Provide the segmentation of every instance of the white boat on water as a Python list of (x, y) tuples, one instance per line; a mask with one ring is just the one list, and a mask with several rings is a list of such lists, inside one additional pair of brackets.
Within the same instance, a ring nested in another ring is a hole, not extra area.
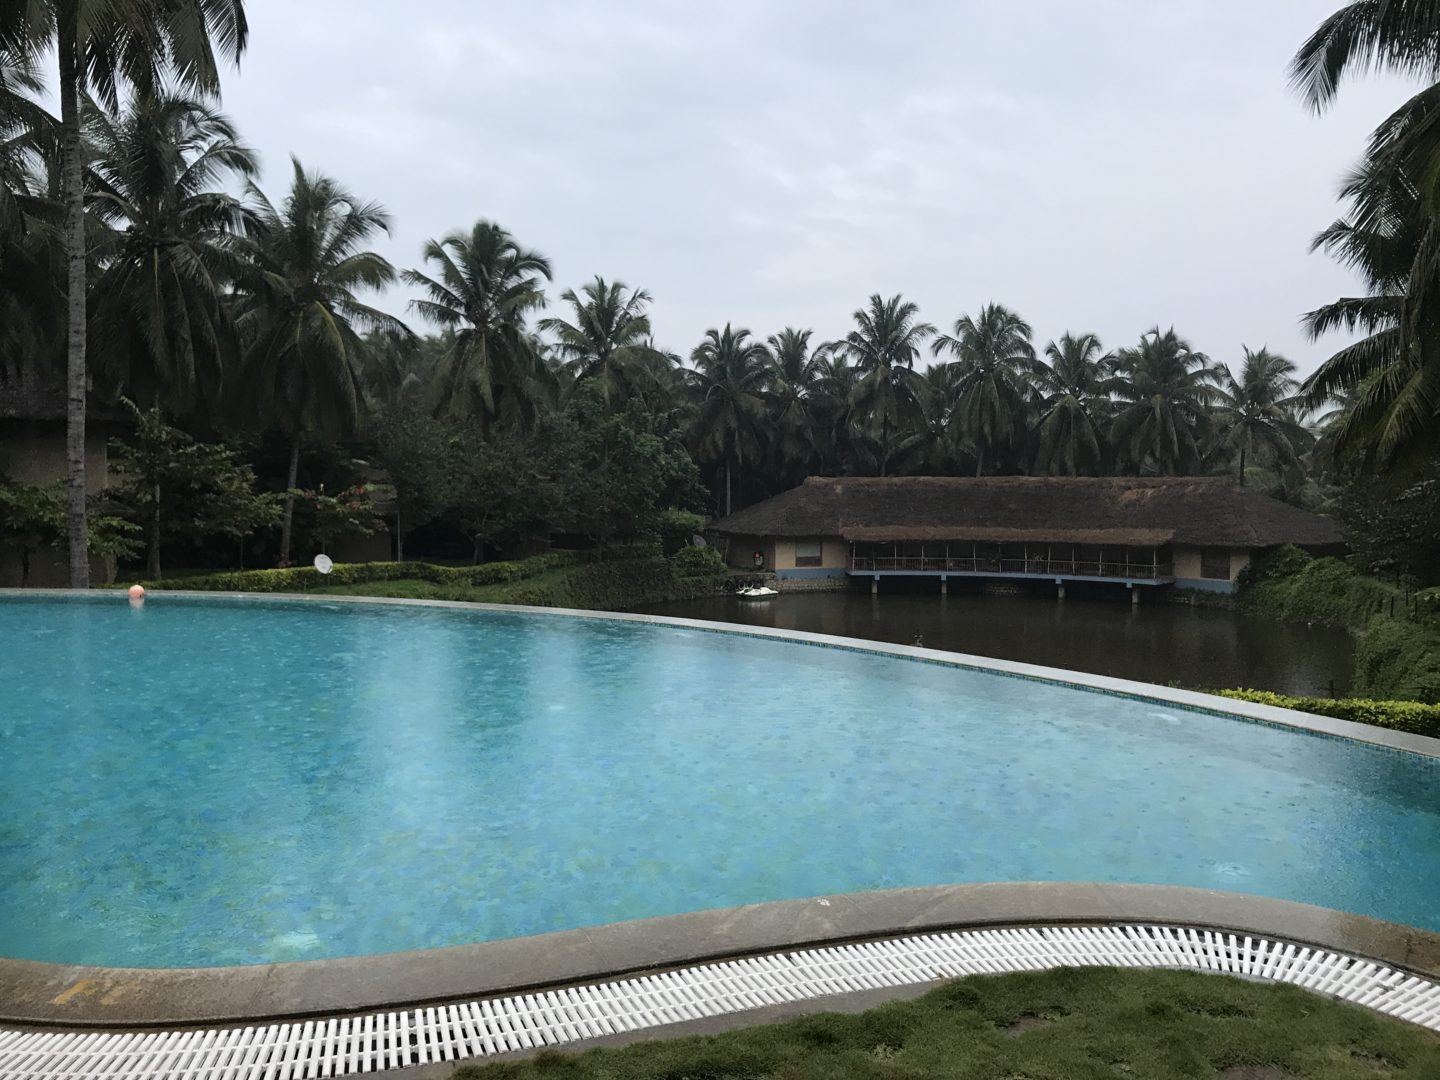
[(740, 598), (751, 600), (763, 600), (779, 595), (779, 590), (763, 586), (750, 586), (737, 590), (735, 595)]

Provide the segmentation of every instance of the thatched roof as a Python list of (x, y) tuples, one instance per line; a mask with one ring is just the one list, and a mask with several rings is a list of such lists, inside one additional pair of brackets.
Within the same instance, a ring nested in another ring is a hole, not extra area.
[(723, 534), (765, 537), (837, 536), (856, 541), (906, 540), (1047, 541), (1062, 543), (1158, 546), (1167, 543), (1240, 547), (1268, 547), (1289, 543), (1319, 548), (1340, 545), (1344, 540), (1335, 522), (1220, 478), (1124, 477), (1102, 478), (1025, 477), (956, 478), (950, 477), (842, 478), (811, 477), (798, 487), (715, 522), (710, 529)]

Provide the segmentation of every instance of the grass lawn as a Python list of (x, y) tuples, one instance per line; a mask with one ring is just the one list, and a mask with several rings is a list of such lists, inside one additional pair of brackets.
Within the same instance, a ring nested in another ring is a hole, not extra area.
[(914, 1001), (892, 1003), (855, 1015), (826, 1014), (730, 1032), (571, 1054), (549, 1051), (531, 1060), (461, 1068), (455, 1080), (834, 1080), (838, 1078), (996, 1080), (1205, 1080), (1373, 1080), (1440, 1077), (1440, 1037), (1414, 1026), (1295, 988), (1190, 972), (1100, 969), (1063, 969), (1047, 972), (973, 977), (949, 983)]

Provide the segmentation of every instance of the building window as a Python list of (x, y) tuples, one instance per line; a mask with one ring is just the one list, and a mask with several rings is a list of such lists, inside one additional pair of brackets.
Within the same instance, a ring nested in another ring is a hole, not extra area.
[(823, 562), (822, 541), (796, 541), (794, 563), (797, 568), (804, 567), (820, 567)]
[(1201, 576), (1206, 579), (1225, 580), (1230, 580), (1230, 552), (1228, 548), (1206, 547), (1201, 550)]

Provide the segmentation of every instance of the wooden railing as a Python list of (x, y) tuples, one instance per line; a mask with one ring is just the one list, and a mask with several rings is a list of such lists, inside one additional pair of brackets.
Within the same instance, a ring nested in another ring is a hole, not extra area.
[(911, 556), (907, 557), (853, 556), (850, 561), (850, 569), (856, 571), (896, 571), (1019, 574), (1055, 577), (1109, 577), (1149, 580), (1173, 577), (1173, 567), (1170, 563), (1136, 562), (1125, 560), (1086, 561), (1065, 559), (1029, 558)]

